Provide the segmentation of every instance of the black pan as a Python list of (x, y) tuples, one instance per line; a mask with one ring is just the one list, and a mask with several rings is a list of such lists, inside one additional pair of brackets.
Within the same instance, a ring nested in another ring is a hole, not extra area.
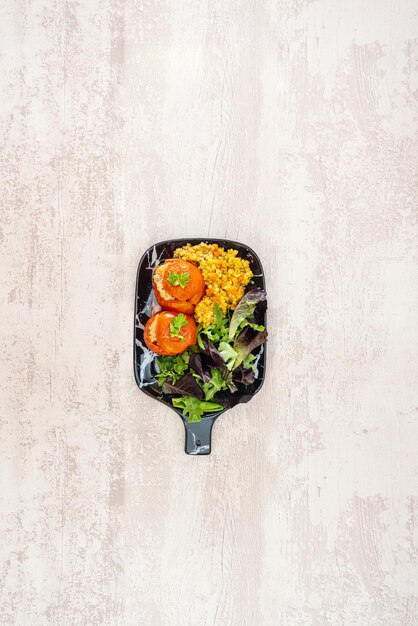
[[(134, 337), (134, 369), (135, 379), (140, 389), (146, 394), (168, 406), (180, 416), (184, 424), (186, 433), (185, 444), (185, 453), (196, 455), (206, 455), (211, 453), (211, 435), (214, 422), (223, 413), (236, 404), (250, 401), (260, 389), (264, 381), (266, 360), (266, 345), (261, 346), (253, 352), (258, 358), (257, 365), (258, 373), (253, 384), (247, 387), (240, 385), (236, 393), (223, 392), (227, 401), (220, 404), (228, 404), (228, 407), (214, 414), (206, 414), (200, 422), (190, 423), (181, 414), (181, 410), (173, 407), (171, 403), (172, 396), (163, 395), (155, 379), (155, 375), (158, 371), (156, 360), (157, 356), (146, 347), (143, 338), (143, 331), (145, 324), (149, 317), (161, 309), (155, 298), (153, 290), (153, 271), (165, 259), (172, 257), (175, 249), (188, 243), (195, 245), (201, 242), (215, 243), (226, 249), (233, 248), (237, 250), (240, 257), (248, 259), (253, 273), (254, 285), (265, 289), (264, 272), (259, 258), (255, 252), (249, 247), (237, 242), (224, 239), (194, 238), (190, 239), (176, 239), (160, 242), (148, 248), (142, 257), (138, 267), (136, 283)], [(265, 324), (265, 319), (260, 322)]]

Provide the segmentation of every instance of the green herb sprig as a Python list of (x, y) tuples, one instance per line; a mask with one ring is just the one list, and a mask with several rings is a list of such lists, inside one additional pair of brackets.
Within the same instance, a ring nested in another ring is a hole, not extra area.
[(186, 315), (180, 312), (173, 320), (170, 324), (170, 337), (179, 337), (183, 342), (185, 338), (183, 336), (180, 332), (180, 329), (188, 324), (188, 321)]
[(185, 288), (190, 281), (190, 273), (186, 272), (181, 273), (173, 272), (169, 274), (168, 273), (167, 280), (172, 286), (179, 286), (183, 288)]

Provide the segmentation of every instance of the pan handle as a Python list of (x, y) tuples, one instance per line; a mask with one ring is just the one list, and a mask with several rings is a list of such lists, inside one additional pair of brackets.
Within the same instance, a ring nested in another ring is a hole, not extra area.
[(187, 422), (187, 419), (184, 419), (185, 431), (185, 453), (191, 455), (207, 455), (211, 453), (211, 434), (213, 425), (218, 415), (203, 417), (201, 421), (191, 423)]

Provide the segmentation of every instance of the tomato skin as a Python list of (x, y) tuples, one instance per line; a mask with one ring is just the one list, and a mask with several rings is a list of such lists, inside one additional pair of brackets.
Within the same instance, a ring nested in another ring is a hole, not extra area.
[(149, 349), (157, 354), (162, 355), (167, 355), (163, 348), (153, 341), (151, 337), (151, 327), (154, 321), (161, 312), (158, 312), (148, 319), (145, 325), (144, 330), (144, 339), (145, 343)]
[(193, 314), (195, 308), (193, 304), (189, 302), (183, 302), (176, 300), (165, 300), (161, 295), (154, 282), (154, 290), (155, 296), (159, 305), (163, 308), (167, 310), (171, 310), (188, 314)]
[[(148, 348), (159, 355), (169, 356), (173, 356), (181, 353), (196, 342), (197, 330), (196, 324), (191, 316), (187, 315), (187, 324), (179, 329), (180, 334), (185, 338), (182, 340), (178, 337), (170, 337), (170, 325), (176, 316), (176, 314), (168, 311), (162, 311), (157, 313), (148, 320), (144, 329), (144, 340)], [(150, 331), (153, 323), (155, 323), (154, 329), (155, 333), (155, 341), (152, 340)]]
[(197, 328), (194, 319), (190, 316), (186, 314), (187, 324), (180, 328), (180, 333), (184, 339), (182, 340), (178, 337), (171, 337), (170, 332), (170, 324), (175, 318), (177, 314), (166, 311), (160, 314), (157, 330), (157, 337), (159, 345), (164, 349), (171, 352), (169, 354), (179, 354), (195, 343), (197, 335)]

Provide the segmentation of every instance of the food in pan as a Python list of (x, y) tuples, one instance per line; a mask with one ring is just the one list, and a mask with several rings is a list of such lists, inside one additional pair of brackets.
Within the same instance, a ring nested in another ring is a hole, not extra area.
[(202, 274), (206, 287), (206, 294), (198, 303), (195, 310), (195, 320), (205, 326), (214, 322), (214, 304), (218, 303), (224, 316), (229, 308), (233, 310), (244, 294), (245, 288), (253, 276), (249, 265), (249, 261), (238, 256), (237, 250), (231, 249), (225, 250), (217, 244), (202, 242), (194, 246), (188, 244), (175, 250), (174, 257), (197, 263)]
[(166, 356), (175, 355), (183, 352), (189, 347), (195, 344), (197, 335), (197, 327), (192, 317), (183, 313), (176, 313), (168, 311), (157, 312), (147, 322), (144, 329), (144, 340), (148, 348), (157, 354)]
[(248, 260), (238, 256), (237, 250), (232, 249), (225, 250), (216, 244), (202, 242), (194, 246), (189, 244), (174, 250), (174, 258), (166, 260), (154, 270), (153, 284), (155, 296), (159, 304), (164, 310), (152, 316), (147, 322), (144, 329), (144, 340), (149, 349), (158, 355), (156, 380), (163, 394), (171, 398), (173, 406), (180, 409), (189, 422), (199, 421), (208, 413), (218, 412), (237, 403), (234, 393), (241, 387), (246, 388), (252, 385), (258, 373), (259, 350), (257, 355), (253, 352), (267, 340), (267, 332), (262, 322), (267, 305), (265, 291), (257, 286), (246, 290), (253, 276)]
[(167, 259), (165, 262), (157, 267), (154, 273), (154, 290), (157, 301), (164, 309), (177, 311), (190, 314), (194, 312), (195, 306), (201, 299), (205, 291), (205, 282), (201, 271), (196, 265), (180, 259)]

